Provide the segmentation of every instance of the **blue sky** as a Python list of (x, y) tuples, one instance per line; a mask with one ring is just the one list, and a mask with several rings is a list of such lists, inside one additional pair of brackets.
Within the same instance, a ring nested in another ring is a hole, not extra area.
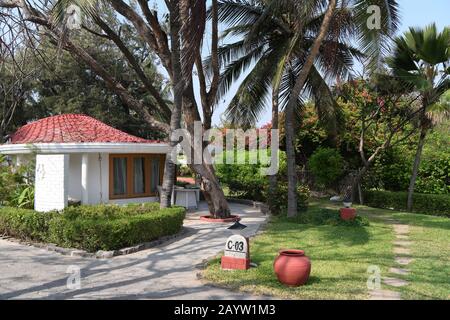
[[(400, 32), (402, 33), (411, 26), (416, 27), (421, 27), (431, 23), (435, 22), (439, 30), (441, 30), (446, 26), (450, 26), (450, 0), (399, 0), (401, 19)], [(227, 97), (225, 97), (217, 107), (213, 119), (213, 124), (219, 124), (222, 115), (230, 98), (235, 92), (238, 86), (237, 82), (231, 89)], [(257, 125), (261, 125), (269, 122), (271, 117), (270, 112), (270, 105), (268, 102), (267, 110)], [(155, 1), (160, 2), (161, 0)]]

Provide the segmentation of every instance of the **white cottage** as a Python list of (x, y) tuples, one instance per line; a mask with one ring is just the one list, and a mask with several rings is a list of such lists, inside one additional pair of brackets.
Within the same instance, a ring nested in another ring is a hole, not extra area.
[(107, 125), (89, 116), (76, 114), (65, 114), (45, 118), (25, 125), (12, 134), (8, 143), (0, 146), (0, 153), (11, 156), (12, 160), (19, 164), (35, 159), (35, 211), (48, 211), (56, 209), (62, 209), (67, 206), (69, 201), (79, 201), (83, 204), (148, 202), (157, 200), (157, 188), (162, 182), (165, 157), (169, 147), (166, 143), (143, 139), (123, 132)]

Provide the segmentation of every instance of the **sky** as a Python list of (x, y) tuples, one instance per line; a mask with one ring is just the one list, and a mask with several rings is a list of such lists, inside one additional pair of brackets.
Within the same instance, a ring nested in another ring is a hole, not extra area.
[[(399, 33), (402, 33), (410, 27), (422, 27), (434, 22), (436, 23), (438, 30), (442, 30), (446, 26), (450, 26), (450, 0), (399, 0), (401, 20), (399, 29)], [(232, 87), (226, 97), (224, 97), (217, 106), (213, 118), (213, 124), (216, 125), (220, 124), (223, 113), (227, 105), (236, 91), (239, 85), (239, 80)], [(270, 101), (268, 101), (267, 108), (263, 115), (258, 123), (259, 126), (269, 122), (271, 118), (270, 105)], [(194, 83), (194, 89), (197, 94), (198, 90), (198, 84)]]

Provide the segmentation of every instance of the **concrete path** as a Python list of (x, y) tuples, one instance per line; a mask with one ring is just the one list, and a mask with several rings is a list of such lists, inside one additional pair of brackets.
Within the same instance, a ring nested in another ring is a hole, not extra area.
[[(185, 225), (188, 230), (186, 235), (162, 246), (128, 255), (105, 260), (70, 257), (36, 248), (0, 240), (0, 299), (241, 299), (256, 299), (261, 298), (204, 285), (197, 277), (202, 261), (222, 251), (226, 238), (232, 234), (227, 228), (230, 224), (205, 223), (198, 220), (199, 214), (207, 214), (207, 206), (203, 202), (197, 212), (188, 214)], [(249, 227), (243, 231), (245, 236), (254, 235), (266, 218), (258, 209), (238, 204), (230, 204), (232, 213), (241, 215), (243, 224)], [(72, 279), (76, 279), (77, 270), (80, 270), (80, 289), (74, 289)]]
[[(412, 243), (409, 239), (409, 225), (401, 224), (396, 220), (389, 218), (384, 218), (385, 222), (392, 225), (393, 227), (396, 238), (394, 245), (393, 251), (395, 255), (395, 261), (397, 265), (389, 269), (389, 273), (393, 275), (392, 277), (383, 277), (383, 283), (392, 288), (407, 286), (410, 283), (402, 278), (402, 276), (408, 275), (410, 271), (405, 267), (412, 262), (410, 247)], [(370, 299), (375, 300), (401, 300), (401, 296), (399, 292), (394, 290), (388, 289), (386, 290), (378, 289), (370, 292), (371, 296)]]

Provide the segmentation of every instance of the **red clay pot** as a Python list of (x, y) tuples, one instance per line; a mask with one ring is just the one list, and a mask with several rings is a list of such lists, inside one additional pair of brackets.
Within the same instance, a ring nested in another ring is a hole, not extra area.
[(302, 285), (306, 283), (309, 277), (311, 269), (311, 263), (309, 258), (305, 254), (303, 250), (296, 250), (292, 249), (290, 250), (281, 250), (276, 258), (274, 262), (274, 270), (276, 274), (279, 281), (284, 284), (290, 286), (298, 286)]
[(340, 211), (340, 217), (344, 220), (353, 220), (356, 216), (356, 209), (352, 208), (341, 208)]

